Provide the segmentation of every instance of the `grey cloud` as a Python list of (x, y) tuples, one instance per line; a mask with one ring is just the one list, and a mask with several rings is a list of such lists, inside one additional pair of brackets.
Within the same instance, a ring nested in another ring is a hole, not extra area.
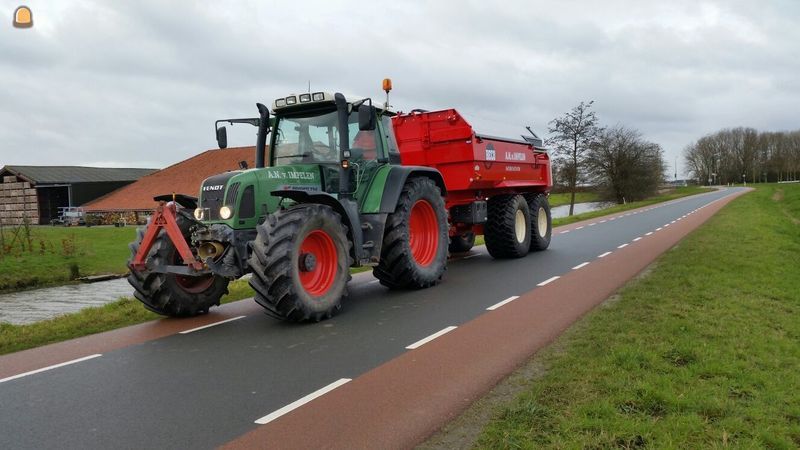
[[(30, 2), (37, 25), (31, 30), (15, 30), (0, 23), (0, 164), (99, 164), (162, 167), (215, 145), (210, 127), (216, 118), (255, 115), (254, 102), (304, 90), (309, 79), (314, 89), (359, 93), (383, 100), (379, 82), (388, 75), (396, 82), (391, 103), (399, 109), (457, 107), (482, 131), (517, 136), (528, 123), (544, 133), (548, 121), (583, 100), (595, 99), (599, 116), (606, 125), (621, 123), (641, 130), (645, 137), (665, 146), (668, 162), (689, 142), (721, 127), (745, 125), (766, 129), (797, 128), (794, 112), (798, 103), (798, 7), (795, 2), (689, 1), (658, 3), (612, 0), (599, 7), (587, 2), (405, 2), (392, 4), (344, 2), (120, 2), (81, 1), (61, 3)], [(231, 134), (231, 144), (252, 144), (253, 132), (246, 127), (236, 127)], [(12, 6), (0, 7), (0, 19), (10, 23)]]

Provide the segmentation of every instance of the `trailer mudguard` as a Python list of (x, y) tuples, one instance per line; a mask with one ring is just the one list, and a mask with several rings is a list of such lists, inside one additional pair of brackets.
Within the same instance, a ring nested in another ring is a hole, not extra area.
[[(440, 172), (433, 168), (421, 166), (391, 166), (391, 170), (387, 177), (383, 187), (383, 193), (378, 211), (364, 211), (364, 212), (387, 213), (394, 213), (400, 196), (407, 179), (411, 177), (427, 177), (434, 181), (441, 191), (442, 196), (446, 196), (447, 190), (442, 176)], [(374, 186), (373, 189), (380, 187)]]
[(298, 190), (274, 190), (269, 193), (276, 197), (287, 198), (292, 200), (299, 204), (312, 204), (310, 203), (322, 204), (330, 207), (340, 215), (348, 229), (348, 236), (353, 242), (352, 255), (358, 265), (368, 256), (364, 254), (363, 243), (363, 233), (359, 218), (358, 207), (355, 201), (348, 199), (339, 199), (328, 193), (320, 191), (318, 192), (310, 192)]

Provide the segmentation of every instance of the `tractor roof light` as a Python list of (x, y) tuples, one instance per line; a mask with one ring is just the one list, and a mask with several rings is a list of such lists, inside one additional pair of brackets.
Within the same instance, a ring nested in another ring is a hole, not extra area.
[(323, 101), (325, 98), (325, 94), (322, 92), (315, 92), (317, 93), (313, 93), (312, 96), (313, 101)]
[(282, 107), (286, 106), (286, 103), (285, 99), (282, 98), (280, 99), (275, 100), (275, 107)]
[(286, 97), (286, 105), (293, 105), (297, 104), (297, 97), (295, 96), (288, 96), (290, 97)]
[(302, 94), (299, 96), (299, 100), (302, 104), (303, 103), (311, 102), (311, 94)]

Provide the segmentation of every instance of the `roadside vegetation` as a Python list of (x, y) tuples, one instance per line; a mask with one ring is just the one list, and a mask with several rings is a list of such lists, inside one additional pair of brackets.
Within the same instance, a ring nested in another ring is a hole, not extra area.
[[(98, 307), (85, 308), (78, 312), (59, 316), (55, 318), (26, 325), (14, 325), (6, 323), (0, 323), (0, 355), (19, 351), (48, 344), (67, 340), (158, 319), (163, 317), (145, 309), (139, 301), (132, 297), (124, 297), (114, 302)], [(221, 303), (228, 303), (246, 298), (252, 297), (253, 293), (246, 280), (238, 280), (230, 283), (228, 294), (222, 297)]]
[(647, 275), (628, 284), (615, 299), (596, 309), (530, 362), (545, 369), (524, 383), (517, 398), (499, 408), (478, 439), (478, 448), (800, 448), (800, 257), (800, 185), (762, 185), (731, 203), (680, 244), (662, 256)]
[(4, 226), (2, 230), (3, 249), (0, 253), (0, 292), (67, 283), (82, 276), (112, 273), (123, 274), (127, 272), (126, 263), (129, 256), (128, 243), (135, 239), (135, 227), (71, 227), (31, 226), (28, 231), (21, 227)]

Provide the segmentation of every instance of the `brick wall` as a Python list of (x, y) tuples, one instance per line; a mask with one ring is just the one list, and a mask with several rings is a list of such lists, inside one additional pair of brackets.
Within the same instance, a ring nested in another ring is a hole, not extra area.
[(4, 176), (0, 185), (0, 222), (4, 225), (14, 225), (22, 223), (27, 217), (33, 225), (39, 222), (38, 202), (35, 188), (32, 188), (29, 182), (23, 181), (14, 176)]

